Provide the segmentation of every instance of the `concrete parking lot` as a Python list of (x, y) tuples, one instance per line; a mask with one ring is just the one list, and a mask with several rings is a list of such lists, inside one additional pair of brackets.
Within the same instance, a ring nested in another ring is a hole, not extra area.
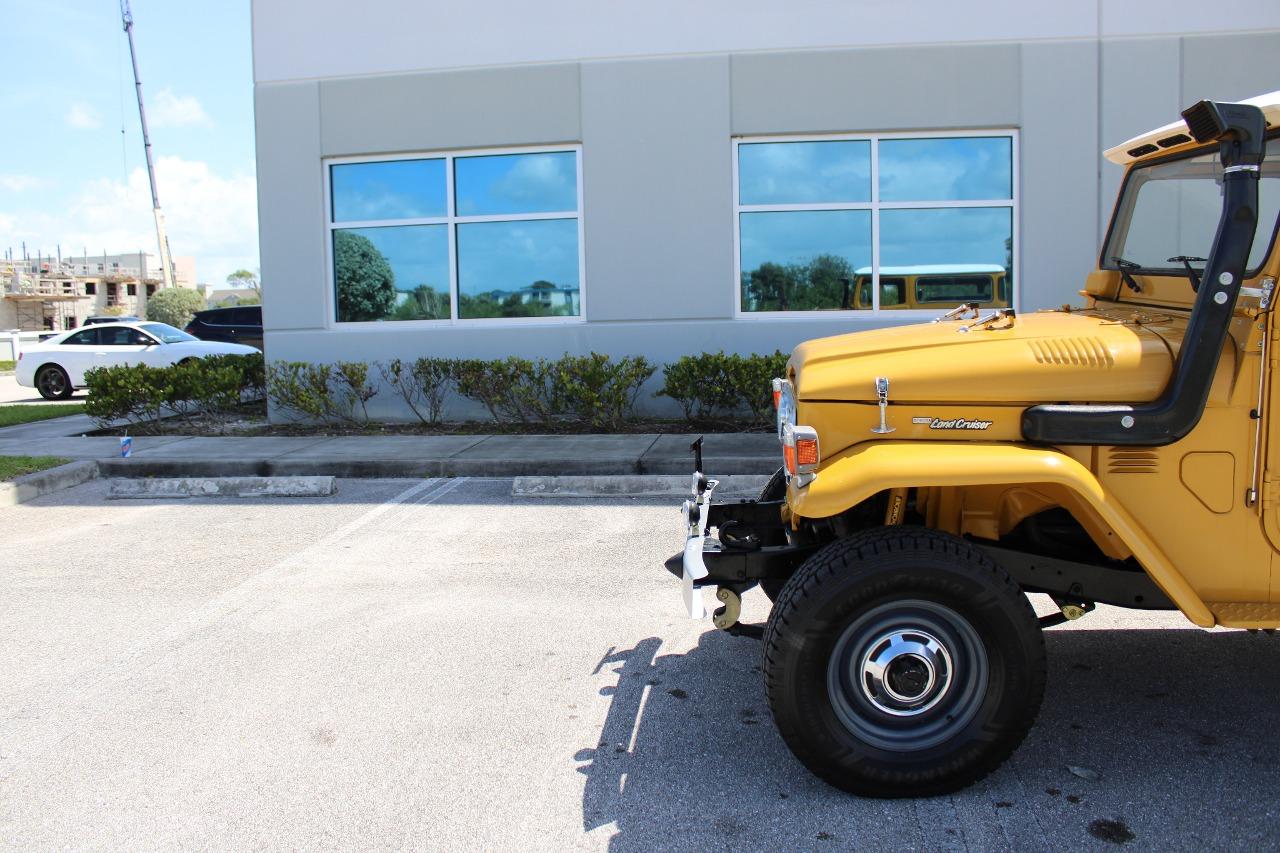
[[(886, 802), (854, 799), (817, 782), (790, 756), (771, 724), (758, 670), (759, 644), (683, 618), (676, 584), (660, 563), (679, 546), (678, 516), (670, 501), (515, 499), (508, 480), (343, 481), (331, 499), (109, 502), (99, 481), (0, 512), (0, 848), (91, 848), (776, 850), (781, 849), (1049, 850), (1113, 846), (1160, 850), (1259, 849), (1280, 847), (1280, 638), (1235, 631), (1200, 632), (1174, 614), (1132, 614), (1108, 608), (1047, 633), (1051, 681), (1040, 723), (1007, 766), (970, 790), (947, 798)], [(747, 607), (750, 622), (767, 617), (761, 594)]]

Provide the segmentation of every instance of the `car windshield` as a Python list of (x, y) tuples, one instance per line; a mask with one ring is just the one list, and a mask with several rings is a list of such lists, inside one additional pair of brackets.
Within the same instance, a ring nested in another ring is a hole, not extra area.
[[(1177, 257), (1208, 258), (1221, 210), (1222, 165), (1215, 150), (1134, 169), (1128, 177), (1118, 204), (1102, 261), (1103, 269), (1119, 269), (1119, 259), (1146, 271), (1180, 275), (1186, 273), (1182, 263), (1171, 259)], [(1259, 185), (1259, 216), (1248, 264), (1249, 275), (1253, 275), (1265, 260), (1270, 248), (1280, 212), (1280, 139), (1272, 139), (1268, 144)]]
[(199, 340), (198, 339), (172, 326), (162, 323), (147, 323), (139, 327), (157, 338), (164, 344)]

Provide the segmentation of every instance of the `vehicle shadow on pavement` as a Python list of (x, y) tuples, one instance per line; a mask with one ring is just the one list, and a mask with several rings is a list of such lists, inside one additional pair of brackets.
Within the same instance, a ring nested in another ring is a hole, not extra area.
[(770, 719), (759, 669), (760, 643), (711, 630), (686, 654), (659, 655), (661, 640), (653, 636), (603, 658), (599, 672), (617, 674), (616, 686), (601, 689), (612, 701), (598, 741), (573, 755), (586, 779), (582, 802), (584, 831), (614, 827), (609, 849), (837, 849), (859, 848), (972, 849), (1076, 846), (1137, 839), (1140, 845), (1179, 849), (1274, 847), (1280, 834), (1280, 811), (1271, 802), (1260, 808), (1258, 793), (1280, 787), (1280, 702), (1280, 637), (1236, 631), (1059, 629), (1046, 631), (1050, 681), (1039, 721), (1015, 756), (987, 779), (949, 798), (879, 801), (850, 797), (813, 778), (786, 750)]

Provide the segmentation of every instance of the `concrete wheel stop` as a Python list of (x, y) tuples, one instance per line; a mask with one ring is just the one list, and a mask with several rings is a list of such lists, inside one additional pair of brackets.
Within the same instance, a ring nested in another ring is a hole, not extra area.
[(251, 498), (256, 497), (321, 497), (333, 495), (337, 492), (335, 478), (331, 476), (306, 476), (252, 477), (141, 478), (114, 478), (109, 481), (107, 497), (111, 499), (171, 499), (209, 497)]

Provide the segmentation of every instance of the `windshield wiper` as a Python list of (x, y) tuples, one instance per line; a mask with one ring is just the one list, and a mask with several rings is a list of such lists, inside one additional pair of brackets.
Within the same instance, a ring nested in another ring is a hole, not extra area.
[(1191, 262), (1197, 262), (1204, 263), (1207, 259), (1202, 257), (1179, 255), (1167, 259), (1167, 262), (1179, 262), (1183, 264), (1192, 286), (1194, 292), (1198, 292), (1200, 281), (1199, 273), (1191, 267)]
[(1112, 256), (1111, 260), (1116, 264), (1121, 274), (1123, 282), (1132, 290), (1136, 293), (1141, 293), (1142, 288), (1132, 276), (1132, 272), (1143, 269), (1140, 264), (1127, 260), (1119, 256)]

